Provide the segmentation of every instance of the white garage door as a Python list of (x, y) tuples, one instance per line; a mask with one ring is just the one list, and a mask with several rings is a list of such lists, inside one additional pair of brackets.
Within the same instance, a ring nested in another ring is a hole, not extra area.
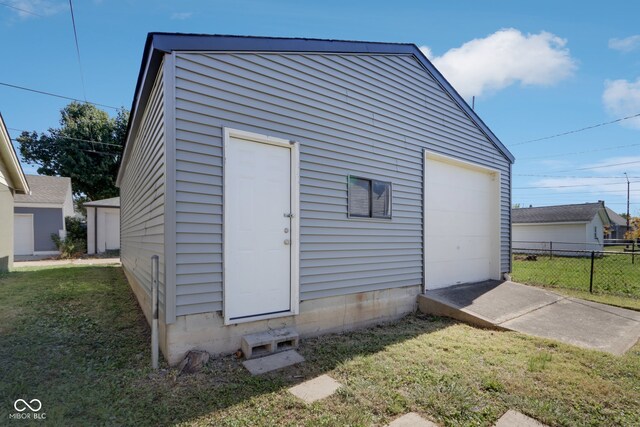
[(477, 282), (489, 279), (498, 279), (500, 274), (499, 255), (499, 173), (438, 156), (427, 154), (425, 162), (425, 280), (427, 289), (435, 289), (457, 284)]
[(34, 249), (34, 241), (33, 218), (33, 214), (14, 214), (14, 255), (33, 255)]
[(113, 209), (105, 209), (105, 213), (104, 217), (105, 221), (105, 250), (115, 250), (120, 249), (120, 211)]

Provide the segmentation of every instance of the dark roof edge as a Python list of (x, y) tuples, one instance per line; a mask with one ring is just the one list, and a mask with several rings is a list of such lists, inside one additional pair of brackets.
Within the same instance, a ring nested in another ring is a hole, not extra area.
[(352, 53), (383, 54), (402, 54), (413, 55), (496, 147), (512, 164), (516, 159), (496, 136), (425, 56), (414, 43), (393, 43), (300, 38), (289, 38), (175, 33), (153, 32), (147, 35), (140, 69), (134, 94), (126, 136), (124, 151), (121, 162), (125, 159), (129, 138), (138, 114), (136, 107), (140, 100), (147, 100), (155, 79), (146, 78), (157, 75), (164, 54), (174, 51), (195, 51), (276, 52)]
[(555, 205), (536, 206), (524, 207), (514, 207), (513, 206), (512, 211), (519, 210), (534, 209), (555, 208), (559, 207), (576, 206), (594, 205), (598, 204), (603, 205), (602, 201), (597, 201), (595, 202), (574, 203)]

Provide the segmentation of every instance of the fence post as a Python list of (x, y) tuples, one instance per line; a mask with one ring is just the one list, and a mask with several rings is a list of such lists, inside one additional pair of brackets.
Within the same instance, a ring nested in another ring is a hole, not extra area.
[(590, 279), (589, 292), (592, 293), (593, 293), (593, 285), (594, 269), (594, 265), (595, 253), (593, 250), (591, 253), (591, 262)]
[(553, 259), (553, 243), (552, 241), (548, 242), (550, 243), (550, 259)]

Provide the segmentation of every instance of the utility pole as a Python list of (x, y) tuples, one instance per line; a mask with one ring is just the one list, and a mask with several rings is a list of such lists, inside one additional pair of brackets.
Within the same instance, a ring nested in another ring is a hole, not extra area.
[(630, 190), (630, 184), (628, 176), (626, 172), (624, 174), (626, 178), (627, 182), (627, 200), (626, 221), (626, 232), (628, 233), (630, 230), (630, 212), (629, 208)]

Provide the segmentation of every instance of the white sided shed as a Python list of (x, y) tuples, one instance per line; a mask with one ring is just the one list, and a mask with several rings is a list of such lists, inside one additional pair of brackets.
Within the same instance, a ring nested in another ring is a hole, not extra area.
[(120, 249), (120, 197), (106, 199), (88, 202), (84, 204), (87, 214), (87, 254), (103, 253), (107, 251)]
[(572, 204), (522, 208), (514, 208), (512, 212), (512, 232), (513, 240), (512, 245), (514, 252), (521, 252), (526, 253), (527, 250), (546, 250), (561, 251), (565, 255), (584, 256), (579, 251), (602, 251), (604, 247), (604, 240), (605, 230), (612, 225), (603, 200), (595, 203)]
[(414, 44), (152, 33), (148, 36), (136, 89), (118, 183), (121, 190), (121, 256), (123, 268), (148, 319), (151, 315), (151, 256), (159, 256), (160, 344), (169, 363), (176, 363), (193, 347), (220, 354), (238, 349), (243, 335), (285, 326), (295, 328), (302, 336), (349, 329), (395, 318), (415, 310), (417, 294), (429, 289), (499, 278), (510, 270), (511, 154)]

